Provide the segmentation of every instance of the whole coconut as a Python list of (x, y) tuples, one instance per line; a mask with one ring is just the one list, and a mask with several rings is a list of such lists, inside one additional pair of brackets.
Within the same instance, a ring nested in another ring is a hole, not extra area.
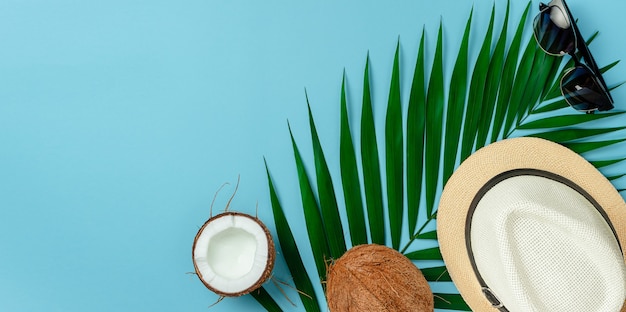
[(327, 281), (327, 292), (326, 296), (330, 311), (405, 311), (430, 312), (434, 311), (434, 299), (433, 294), (425, 278), (419, 269), (407, 258), (397, 251), (388, 247), (374, 244), (354, 246), (328, 268)]

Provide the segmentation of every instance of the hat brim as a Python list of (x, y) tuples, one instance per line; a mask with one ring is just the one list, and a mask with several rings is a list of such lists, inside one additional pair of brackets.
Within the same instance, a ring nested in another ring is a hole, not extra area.
[[(481, 290), (481, 286), (472, 268), (472, 264), (466, 249), (465, 226), (471, 203), (480, 189), (493, 178), (504, 172), (519, 169), (535, 169), (553, 173), (566, 178), (578, 185), (592, 196), (605, 211), (617, 235), (626, 263), (626, 254), (624, 250), (626, 246), (626, 203), (614, 186), (591, 164), (579, 155), (563, 146), (540, 138), (515, 138), (496, 142), (479, 150), (464, 161), (446, 183), (440, 201), (437, 217), (437, 232), (442, 255), (450, 275), (461, 295), (473, 311), (497, 311), (485, 297)], [(626, 311), (626, 306), (620, 311)]]

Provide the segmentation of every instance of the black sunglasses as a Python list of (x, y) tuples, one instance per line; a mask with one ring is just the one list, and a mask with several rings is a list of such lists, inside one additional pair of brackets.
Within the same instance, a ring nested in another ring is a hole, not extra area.
[[(564, 0), (553, 0), (548, 4), (540, 3), (540, 11), (534, 20), (534, 36), (542, 50), (548, 54), (556, 56), (561, 56), (568, 54), (574, 59), (575, 66), (567, 70), (561, 79), (561, 91), (567, 103), (576, 110), (592, 114), (596, 111), (605, 111), (613, 108), (613, 99), (597, 65), (588, 48)], [(576, 55), (577, 49), (581, 58)]]

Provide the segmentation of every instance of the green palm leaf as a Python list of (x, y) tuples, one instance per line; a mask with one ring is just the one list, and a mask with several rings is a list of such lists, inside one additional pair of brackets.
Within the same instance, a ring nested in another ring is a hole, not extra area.
[(443, 24), (440, 22), (435, 53), (428, 89), (426, 101), (426, 126), (425, 173), (426, 209), (428, 218), (431, 218), (434, 206), (439, 176), (439, 166), (440, 160), (443, 117), (444, 95), (443, 64)]
[(402, 116), (400, 94), (400, 83), (399, 50), (400, 46), (398, 41), (394, 58), (392, 76), (385, 125), (385, 136), (386, 166), (388, 210), (392, 245), (395, 249), (399, 249), (402, 228), (404, 184), (403, 181), (404, 172), (403, 159), (403, 137)]
[(429, 248), (415, 251), (411, 252), (405, 254), (406, 257), (412, 260), (443, 260), (439, 247), (432, 247), (434, 248)]
[(369, 56), (367, 56), (364, 77), (361, 123), (361, 156), (363, 172), (363, 182), (370, 229), (371, 241), (373, 243), (384, 245), (385, 241), (384, 214), (383, 210), (382, 187), (378, 149), (371, 98), (369, 74)]
[(461, 129), (465, 105), (467, 88), (469, 36), (470, 34), (473, 9), (467, 21), (459, 52), (454, 67), (452, 74), (448, 99), (448, 106), (446, 116), (447, 119), (445, 133), (446, 138), (444, 144), (443, 181), (447, 181), (452, 174), (456, 164), (458, 145), (461, 133)]
[(510, 2), (507, 2), (507, 6), (505, 18), (497, 43), (489, 64), (486, 80), (486, 85), (484, 92), (482, 112), (480, 115), (480, 120), (476, 142), (476, 150), (487, 144), (486, 140), (491, 127), (492, 119), (498, 93), (497, 92), (501, 79), (503, 70), (507, 37)]
[(566, 142), (578, 139), (587, 138), (592, 136), (610, 133), (624, 129), (626, 129), (626, 127), (615, 127), (611, 128), (601, 128), (593, 129), (579, 128), (563, 129), (555, 130), (547, 132), (531, 134), (530, 136), (542, 138), (552, 141), (557, 142)]
[[(306, 311), (320, 311), (313, 285), (308, 276), (307, 271), (300, 256), (300, 253), (285, 215), (277, 196), (273, 181), (266, 163), (265, 164), (268, 181), (270, 197), (275, 226), (277, 230), (278, 238), (283, 256), (288, 260), (287, 265), (292, 276), (295, 286), (300, 292), (300, 297)], [(267, 294), (259, 294), (258, 296), (254, 296), (263, 306), (272, 305), (267, 298)]]
[(553, 128), (559, 128), (571, 126), (594, 120), (601, 119), (618, 115), (623, 114), (623, 112), (615, 112), (611, 113), (599, 114), (584, 115), (580, 114), (570, 115), (565, 115), (553, 116), (529, 122), (518, 126), (517, 129), (522, 130), (532, 129)]
[(328, 167), (316, 129), (311, 110), (309, 101), (307, 95), (307, 104), (309, 115), (309, 121), (312, 140), (318, 190), (318, 194), (321, 213), (323, 220), (323, 226), (326, 236), (332, 238), (327, 240), (330, 252), (330, 257), (336, 259), (340, 257), (346, 250), (342, 224), (340, 218), (333, 184)]
[(555, 71), (553, 71), (553, 65), (560, 58), (548, 55), (535, 45), (534, 38), (531, 38), (529, 45), (534, 45), (535, 56), (535, 60), (533, 63), (531, 73), (529, 77), (529, 81), (527, 82), (526, 91), (522, 93), (518, 112), (516, 125), (520, 125), (521, 121), (534, 109), (537, 102), (541, 95), (543, 89), (554, 77)]
[(348, 120), (345, 86), (345, 73), (344, 73), (341, 90), (341, 119), (340, 142), (340, 162), (343, 192), (351, 240), (353, 246), (368, 243), (360, 186), (356, 156), (350, 128)]
[(430, 232), (425, 232), (420, 234), (416, 236), (416, 239), (426, 239), (436, 240), (437, 238), (437, 232), (435, 231), (428, 231)]
[(280, 307), (271, 296), (265, 289), (264, 287), (260, 287), (260, 288), (252, 292), (251, 295), (253, 297), (267, 310), (265, 311), (274, 312), (281, 312), (283, 311)]
[[(601, 113), (593, 115), (576, 113), (572, 110), (563, 115), (557, 113), (568, 106), (560, 94), (560, 77), (572, 60), (547, 55), (537, 47), (533, 37), (522, 43), (530, 6), (529, 1), (518, 23), (509, 23), (510, 3), (506, 6), (506, 15), (499, 31), (494, 35), (495, 5), (492, 9), (489, 24), (480, 46), (477, 59), (471, 65), (468, 58), (473, 11), (469, 15), (451, 76), (448, 81), (444, 73), (445, 58), (442, 21), (439, 25), (430, 74), (426, 75), (424, 30), (420, 38), (407, 108), (406, 129), (403, 124), (401, 78), (404, 67), (401, 63), (399, 40), (396, 46), (389, 86), (384, 128), (384, 170), (381, 169), (370, 85), (369, 54), (366, 59), (363, 80), (362, 106), (358, 133), (360, 145), (358, 154), (353, 141), (346, 95), (345, 72), (341, 84), (339, 154), (340, 173), (345, 207), (339, 206), (328, 166), (307, 98), (315, 171), (315, 184), (311, 183), (290, 127), (290, 132), (310, 246), (320, 281), (325, 279), (327, 260), (340, 257), (347, 247), (343, 228), (348, 227), (352, 246), (369, 242), (385, 245), (387, 235), (391, 236), (391, 247), (401, 251), (407, 258), (420, 263), (436, 263), (420, 269), (430, 283), (450, 282), (451, 278), (443, 262), (439, 248), (432, 243), (438, 239), (432, 222), (436, 217), (435, 205), (441, 182), (445, 183), (457, 165), (477, 149), (496, 140), (522, 135), (539, 137), (563, 144), (578, 153), (590, 156), (599, 149), (626, 141), (623, 131), (626, 127), (606, 126), (611, 122), (594, 123), (594, 128), (585, 127), (586, 123), (596, 120), (612, 121), (624, 112)], [(314, 291), (279, 202), (268, 170), (270, 193), (280, 244), (297, 288), (312, 297), (301, 294), (306, 311), (320, 311)], [(459, 294), (435, 293), (435, 308), (465, 311), (470, 310)], [(591, 161), (598, 168), (605, 168), (625, 160), (620, 154)], [(254, 297), (268, 309), (275, 309), (278, 305), (264, 289)], [(405, 223), (410, 238), (404, 247), (399, 249)], [(626, 176), (626, 172), (614, 172), (609, 178), (615, 181)], [(344, 207), (348, 223), (343, 225), (338, 214)], [(511, 26), (517, 27), (509, 44), (507, 35)], [(386, 183), (386, 208), (383, 202), (383, 178)], [(417, 218), (421, 208), (426, 211), (426, 218)], [(614, 62), (601, 69), (606, 72), (618, 63)], [(388, 213), (389, 223), (385, 226), (385, 207)], [(596, 139), (608, 135), (612, 135), (610, 139)], [(473, 75), (467, 79), (470, 67)], [(422, 203), (422, 185), (425, 198)], [(587, 42), (593, 41), (597, 32)]]
[(565, 146), (579, 154), (587, 153), (588, 152), (605, 147), (618, 143), (626, 141), (626, 139), (615, 139), (613, 140), (609, 140), (593, 142), (582, 142), (568, 143), (564, 143)]
[(607, 176), (607, 179), (611, 181), (616, 180), (625, 176), (626, 176), (626, 174), (619, 174), (621, 175)]
[(425, 100), (424, 39), (424, 31), (422, 31), (412, 84), (408, 107), (407, 120), (407, 145), (406, 158), (407, 166), (406, 170), (408, 227), (410, 236), (415, 233), (418, 218), (421, 195), (423, 173), (425, 120), (426, 111)]
[(568, 105), (564, 98), (559, 100), (555, 101), (542, 106), (534, 110), (533, 113), (537, 114), (542, 113), (552, 112), (559, 109), (566, 108)]
[(438, 266), (440, 267), (422, 268), (421, 270), (423, 274), (428, 281), (444, 282), (448, 282), (452, 281), (447, 269), (445, 266)]
[(293, 148), (301, 194), (304, 215), (306, 220), (306, 225), (312, 251), (320, 280), (324, 279), (326, 275), (326, 266), (325, 261), (330, 255), (330, 251), (324, 226), (315, 196), (308, 177), (306, 171), (303, 161), (291, 130), (290, 131), (291, 139)]
[(461, 144), (461, 160), (465, 159), (472, 153), (476, 139), (476, 135), (481, 112), (483, 113), (482, 109), (484, 93), (484, 87), (486, 83), (490, 60), (490, 52), (494, 25), (495, 5), (492, 9), (491, 16), (487, 32), (484, 39), (477, 59), (474, 68), (470, 84), (465, 120)]
[[(530, 1), (525, 9), (517, 27), (515, 34), (508, 51), (505, 61), (499, 88), (492, 131), (491, 142), (496, 141), (500, 134), (504, 126), (512, 93), (512, 90), (516, 74), (517, 62), (524, 28), (530, 7)], [(504, 133), (508, 132), (506, 129)]]
[(443, 294), (439, 293), (434, 297), (435, 301), (435, 308), (442, 309), (454, 310), (465, 311), (472, 311), (459, 294)]
[(597, 168), (601, 168), (609, 166), (620, 162), (626, 160), (626, 158), (621, 158), (617, 159), (607, 160), (593, 161), (591, 161), (589, 162)]
[(528, 42), (523, 54), (516, 73), (514, 82), (511, 89), (511, 95), (509, 99), (504, 127), (504, 133), (506, 136), (510, 135), (514, 127), (520, 111), (523, 111), (521, 99), (526, 90), (526, 85), (530, 77), (535, 59), (536, 52), (537, 48), (535, 43), (532, 38)]

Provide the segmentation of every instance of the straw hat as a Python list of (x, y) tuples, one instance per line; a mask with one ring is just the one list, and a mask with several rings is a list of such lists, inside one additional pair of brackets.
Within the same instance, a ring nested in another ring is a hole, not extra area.
[(558, 144), (539, 138), (517, 138), (500, 141), (481, 149), (464, 161), (446, 184), (440, 202), (437, 218), (438, 237), (442, 255), (451, 277), (463, 297), (473, 311), (537, 311), (598, 312), (625, 311), (626, 289), (625, 255), (622, 248), (626, 246), (626, 202), (611, 184), (598, 170), (576, 153)]

